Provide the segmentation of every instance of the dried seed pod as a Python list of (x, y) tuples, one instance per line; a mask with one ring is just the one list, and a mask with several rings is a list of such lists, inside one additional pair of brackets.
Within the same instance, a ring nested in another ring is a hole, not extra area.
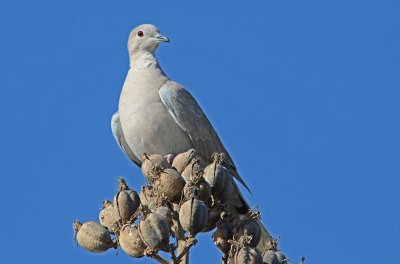
[(205, 181), (203, 177), (202, 176), (202, 180), (198, 183), (199, 193), (199, 199), (205, 202), (208, 202), (210, 200), (211, 196), (211, 188), (209, 184)]
[(267, 251), (264, 252), (263, 257), (263, 262), (269, 264), (287, 264), (287, 260), (285, 256), (282, 252), (277, 249), (278, 241), (279, 237), (278, 239), (272, 239), (272, 238), (268, 240), (266, 244)]
[(99, 216), (100, 224), (104, 226), (109, 230), (114, 233), (118, 230), (118, 225), (121, 219), (117, 213), (111, 201), (107, 200), (106, 199), (103, 203), (103, 207), (100, 211)]
[(202, 176), (203, 172), (202, 168), (199, 164), (199, 160), (197, 159), (193, 159), (188, 166), (187, 166), (182, 174), (186, 181), (186, 184), (184, 188), (184, 195), (185, 199), (189, 198), (191, 192), (193, 192), (193, 188), (197, 189), (198, 191), (198, 195), (199, 199), (207, 203), (210, 198), (211, 198), (211, 188), (209, 184), (205, 180)]
[(224, 191), (227, 186), (231, 181), (232, 176), (227, 168), (221, 165), (223, 161), (224, 157), (223, 153), (219, 154), (215, 153), (213, 155), (214, 161), (204, 169), (204, 173), (203, 175), (204, 179), (208, 182), (211, 187), (212, 191), (212, 195), (214, 196), (215, 200), (219, 200)]
[(77, 220), (76, 220), (73, 225), (75, 238), (81, 247), (91, 252), (100, 253), (105, 251), (112, 247), (116, 247), (114, 242), (112, 241), (111, 236), (108, 230), (104, 227), (96, 222), (90, 221), (83, 224)]
[(255, 221), (251, 220), (248, 220), (241, 223), (238, 232), (238, 236), (240, 237), (246, 234), (252, 237), (251, 241), (247, 244), (245, 244), (252, 247), (256, 247), (258, 244), (261, 238), (261, 229), (259, 225)]
[(192, 193), (196, 190), (198, 191), (198, 198), (204, 202), (207, 203), (211, 197), (211, 188), (207, 182), (205, 181), (203, 177), (198, 177), (197, 179), (193, 180), (187, 181), (183, 191), (185, 199), (188, 199)]
[(196, 157), (199, 155), (197, 155), (195, 150), (193, 149), (189, 149), (188, 151), (178, 154), (174, 159), (172, 163), (172, 167), (176, 169), (179, 173), (182, 173), (187, 166), (188, 166), (192, 159), (198, 158)]
[(141, 170), (143, 174), (146, 178), (148, 180), (152, 183), (155, 178), (158, 178), (158, 173), (163, 170), (169, 168), (171, 168), (171, 166), (165, 158), (164, 156), (157, 154), (148, 155), (144, 153), (141, 158), (142, 164), (141, 166)]
[(124, 252), (128, 255), (135, 258), (139, 258), (144, 256), (144, 252), (146, 248), (146, 246), (140, 237), (137, 225), (132, 224), (128, 224), (128, 225), (123, 226), (120, 231), (118, 239), (119, 239), (119, 244)]
[(170, 228), (173, 224), (173, 220), (171, 211), (166, 207), (165, 206), (161, 206), (161, 207), (156, 208), (151, 211), (154, 213), (156, 213), (160, 215), (168, 225)]
[(152, 209), (157, 207), (160, 202), (161, 199), (156, 191), (152, 185), (145, 185), (147, 186), (142, 186), (142, 188), (139, 194), (140, 200), (142, 205), (146, 205), (147, 207)]
[(143, 207), (143, 218), (139, 222), (139, 233), (142, 240), (147, 246), (150, 250), (155, 251), (161, 250), (168, 251), (169, 238), (170, 234), (170, 228), (168, 225), (160, 215), (152, 212), (145, 207)]
[(272, 250), (267, 250), (263, 255), (263, 263), (268, 264), (278, 264), (280, 263), (274, 251)]
[(245, 217), (241, 219), (237, 225), (235, 225), (234, 236), (236, 240), (242, 237), (249, 236), (252, 238), (250, 239), (246, 239), (244, 243), (244, 245), (252, 247), (256, 247), (258, 244), (261, 238), (261, 228), (257, 222), (257, 219), (261, 218), (260, 217), (260, 212), (256, 210), (252, 210), (250, 209), (247, 213)]
[(275, 254), (279, 262), (277, 263), (283, 264), (287, 264), (287, 259), (285, 255), (280, 251), (279, 250), (275, 252)]
[(119, 185), (119, 190), (114, 197), (113, 204), (114, 207), (117, 215), (121, 218), (122, 222), (122, 223), (126, 223), (131, 220), (131, 219), (136, 211), (140, 205), (140, 199), (137, 193), (133, 190), (129, 189), (124, 179), (120, 178), (119, 181), (120, 187)]
[(261, 255), (258, 251), (257, 249), (246, 246), (245, 246), (240, 249), (240, 250), (236, 252), (235, 257), (235, 264), (262, 264), (263, 262), (262, 256)]
[(157, 190), (171, 202), (178, 202), (181, 198), (182, 192), (185, 185), (185, 181), (183, 177), (176, 171), (172, 169), (166, 169), (160, 173), (160, 176), (156, 183), (157, 187)]
[(179, 219), (183, 230), (189, 232), (189, 237), (195, 237), (196, 234), (202, 230), (203, 230), (207, 223), (208, 217), (208, 211), (207, 207), (204, 202), (196, 197), (192, 197), (186, 201), (182, 204), (179, 213)]
[(202, 232), (208, 232), (212, 230), (216, 227), (217, 222), (220, 220), (221, 214), (225, 208), (222, 204), (218, 203), (217, 204), (210, 208), (208, 208), (208, 218), (207, 223)]
[(200, 165), (199, 160), (200, 159), (192, 159), (182, 172), (181, 174), (185, 181), (193, 180), (203, 175), (203, 167)]
[(217, 223), (217, 228), (215, 232), (212, 235), (214, 242), (214, 244), (218, 247), (220, 251), (226, 255), (229, 251), (231, 246), (229, 242), (227, 241), (233, 238), (233, 226), (231, 222), (225, 222), (221, 221)]

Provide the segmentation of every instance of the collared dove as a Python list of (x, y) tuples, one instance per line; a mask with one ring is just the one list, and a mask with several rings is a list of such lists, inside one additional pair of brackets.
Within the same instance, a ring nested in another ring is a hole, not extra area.
[[(232, 160), (211, 124), (194, 98), (187, 90), (177, 83), (169, 79), (160, 67), (155, 55), (155, 51), (161, 42), (169, 42), (168, 38), (160, 34), (158, 28), (148, 23), (137, 27), (130, 32), (128, 43), (128, 48), (130, 59), (130, 67), (123, 86), (119, 101), (119, 109), (112, 119), (112, 132), (119, 146), (134, 163), (140, 166), (140, 158), (143, 153), (164, 155), (171, 154), (175, 155), (193, 148), (206, 160), (211, 161), (211, 157), (214, 152), (225, 153), (226, 157), (225, 165), (231, 172), (234, 177), (248, 189), (247, 186), (239, 175)], [(228, 202), (228, 207), (233, 208), (234, 213), (244, 215), (249, 207), (235, 183), (235, 193)], [(264, 244), (270, 235), (261, 223), (263, 231), (263, 238), (260, 243)]]

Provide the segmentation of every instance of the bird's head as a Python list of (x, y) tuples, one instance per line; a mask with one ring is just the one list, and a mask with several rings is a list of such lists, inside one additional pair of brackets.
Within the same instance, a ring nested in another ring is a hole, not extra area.
[(156, 49), (161, 42), (169, 42), (169, 39), (159, 33), (159, 29), (155, 26), (150, 24), (144, 24), (139, 26), (132, 30), (129, 36), (128, 43), (128, 50), (130, 55), (136, 52), (145, 51), (149, 52), (153, 54)]

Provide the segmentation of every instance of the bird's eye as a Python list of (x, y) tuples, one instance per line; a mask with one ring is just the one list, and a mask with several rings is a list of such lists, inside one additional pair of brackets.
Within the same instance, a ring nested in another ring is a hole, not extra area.
[(137, 36), (139, 37), (143, 37), (144, 34), (143, 31), (138, 31)]

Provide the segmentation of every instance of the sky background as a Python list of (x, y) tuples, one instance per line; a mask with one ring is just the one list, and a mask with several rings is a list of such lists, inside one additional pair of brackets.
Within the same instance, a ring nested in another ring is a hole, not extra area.
[[(131, 29), (142, 23), (155, 23), (172, 41), (161, 46), (157, 54), (163, 68), (170, 78), (184, 85), (196, 97), (215, 127), (253, 193), (245, 194), (252, 205), (258, 205), (263, 215), (263, 221), (274, 236), (281, 235), (280, 248), (297, 264), (302, 256), (306, 256), (306, 263), (376, 263), (397, 261), (400, 232), (400, 73), (400, 1), (379, 1), (364, 0), (294, 1), (212, 1), (109, 1), (99, 0), (77, 1), (30, 1), (2, 0), (0, 4), (0, 167), (2, 208), (0, 222), (4, 234), (0, 242), (0, 263), (156, 263), (146, 259), (132, 260), (120, 250), (118, 256), (112, 250), (100, 255), (91, 254), (73, 245), (72, 220), (97, 220), (102, 200), (113, 196), (118, 176), (125, 176), (130, 187), (138, 190), (145, 181), (139, 170), (122, 153), (114, 141), (110, 128), (110, 118), (117, 109), (119, 95), (128, 67), (127, 38)], [(190, 263), (219, 263), (219, 254), (208, 233), (199, 237), (200, 241), (192, 250)]]

